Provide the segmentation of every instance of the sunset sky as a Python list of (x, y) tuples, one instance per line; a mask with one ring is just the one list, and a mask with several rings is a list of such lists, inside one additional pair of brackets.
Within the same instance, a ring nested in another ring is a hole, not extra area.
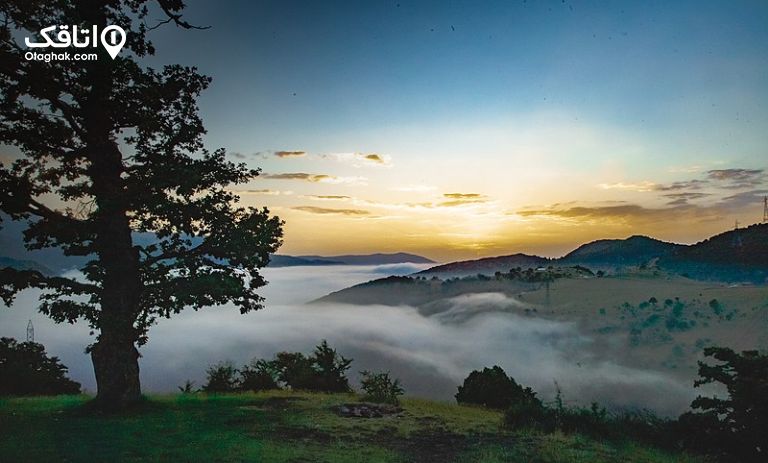
[(395, 0), (383, 2), (294, 2), (250, 3), (189, 2), (185, 19), (212, 29), (190, 32), (165, 26), (153, 34), (158, 53), (149, 64), (176, 62), (196, 65), (215, 80), (200, 102), (209, 148), (226, 147), (232, 159), (264, 170), (261, 178), (237, 189), (246, 205), (266, 205), (287, 222), (283, 254), (322, 254), (408, 251), (442, 261), (521, 252), (558, 256), (589, 240), (642, 234), (688, 244), (733, 227), (735, 219), (746, 225), (762, 219), (762, 197), (768, 188), (768, 1), (590, 2), (586, 1), (418, 2)]

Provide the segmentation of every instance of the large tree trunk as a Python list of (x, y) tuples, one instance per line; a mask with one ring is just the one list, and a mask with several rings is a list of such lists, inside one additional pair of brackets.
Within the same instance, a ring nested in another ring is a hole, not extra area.
[[(97, 404), (104, 409), (123, 409), (139, 401), (141, 393), (139, 377), (138, 352), (135, 345), (138, 338), (135, 322), (140, 312), (141, 288), (138, 251), (133, 247), (128, 211), (131, 205), (127, 203), (123, 177), (125, 165), (115, 137), (114, 121), (121, 108), (111, 97), (115, 68), (112, 60), (103, 54), (98, 61), (88, 63), (87, 73), (90, 89), (82, 105), (85, 137), (89, 162), (88, 173), (97, 207), (93, 217), (95, 224), (94, 248), (97, 254), (101, 271), (101, 308), (98, 322), (99, 336), (91, 351), (92, 360), (97, 383)], [(103, 4), (95, 1), (95, 5), (82, 9), (83, 17), (102, 28), (106, 26)]]
[(112, 342), (108, 339), (104, 339), (102, 334), (102, 339), (92, 347), (91, 355), (97, 384), (97, 402), (101, 408), (115, 410), (127, 408), (139, 400), (141, 393), (139, 378), (138, 352), (133, 343)]

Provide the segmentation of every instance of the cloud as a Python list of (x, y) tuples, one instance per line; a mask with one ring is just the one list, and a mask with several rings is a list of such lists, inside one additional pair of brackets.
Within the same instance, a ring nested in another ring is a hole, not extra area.
[(579, 219), (586, 218), (590, 219), (609, 218), (625, 218), (652, 217), (658, 215), (666, 215), (670, 209), (653, 209), (633, 204), (622, 204), (624, 205), (606, 206), (578, 206), (562, 208), (555, 206), (547, 208), (523, 210), (517, 211), (517, 214), (524, 217), (541, 216), (558, 217), (572, 219)]
[(306, 155), (306, 151), (277, 151), (273, 153), (275, 154), (274, 155), (280, 158), (289, 158), (302, 157)]
[(657, 186), (654, 182), (646, 181), (641, 181), (643, 182), (629, 183), (620, 182), (614, 183), (604, 183), (598, 184), (598, 187), (602, 189), (610, 189), (625, 190), (642, 192), (653, 191)]
[(396, 187), (391, 188), (392, 191), (411, 192), (424, 192), (436, 190), (437, 188), (434, 186), (427, 185), (411, 184), (412, 185), (407, 185)]
[(657, 184), (654, 188), (654, 190), (659, 191), (668, 191), (691, 190), (699, 190), (710, 182), (705, 180), (693, 179), (695, 180), (683, 181), (679, 181), (671, 183), (666, 185), (662, 184)]
[(286, 191), (266, 189), (248, 189), (244, 190), (230, 190), (234, 193), (240, 195), (266, 195), (270, 196), (285, 195), (291, 195), (294, 193), (291, 191)]
[(739, 193), (722, 198), (718, 205), (727, 208), (737, 208), (752, 207), (757, 211), (765, 196), (768, 195), (768, 189), (761, 189), (749, 191)]
[(433, 205), (433, 207), (457, 207), (467, 205), (484, 203), (488, 202), (488, 197), (485, 195), (477, 193), (444, 193), (442, 197), (449, 200), (447, 201), (443, 201)]
[(708, 171), (708, 178), (721, 181), (728, 180), (744, 181), (753, 179), (762, 176), (763, 169), (739, 169), (733, 168), (731, 169), (721, 169)]
[(300, 173), (290, 173), (268, 174), (262, 175), (263, 178), (275, 180), (295, 180), (306, 181), (314, 183), (347, 184), (362, 185), (366, 184), (368, 178), (362, 177), (341, 177), (325, 174), (312, 174), (298, 172)]
[(700, 199), (711, 196), (713, 195), (709, 193), (695, 192), (683, 192), (679, 193), (673, 193), (663, 194), (662, 196), (671, 200), (666, 204), (673, 206), (678, 206), (687, 205), (689, 201), (694, 200)]
[(233, 151), (228, 152), (228, 154), (233, 157), (239, 159), (257, 158), (266, 159), (268, 154), (264, 152), (256, 152), (249, 154), (245, 154), (241, 152)]
[(311, 206), (298, 206), (292, 208), (292, 209), (304, 212), (316, 214), (348, 215), (351, 216), (363, 216), (371, 214), (369, 211), (360, 209), (346, 209), (330, 208), (326, 208)]
[(451, 199), (472, 199), (485, 198), (485, 195), (480, 194), (476, 193), (444, 193), (443, 197)]
[(391, 156), (375, 153), (334, 153), (321, 156), (322, 159), (326, 159), (349, 163), (356, 167), (368, 166), (387, 167), (391, 166)]
[(763, 169), (752, 169), (732, 168), (730, 169), (723, 169), (711, 170), (707, 172), (707, 177), (712, 180), (718, 182), (723, 183), (723, 188), (732, 189), (753, 188), (764, 183), (766, 179)]
[(386, 164), (385, 160), (381, 155), (377, 154), (373, 153), (375, 154), (371, 154), (363, 155), (363, 159), (364, 159), (371, 162), (381, 164)]
[(301, 196), (308, 199), (324, 201), (322, 200), (337, 200), (342, 201), (351, 200), (352, 197), (344, 195), (305, 195)]

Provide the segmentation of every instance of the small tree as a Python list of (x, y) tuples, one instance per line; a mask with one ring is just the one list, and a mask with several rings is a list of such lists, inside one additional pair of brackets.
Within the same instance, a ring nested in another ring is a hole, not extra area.
[(532, 389), (528, 387), (524, 388), (506, 374), (502, 368), (498, 366), (490, 368), (485, 368), (481, 371), (473, 370), (464, 381), (463, 385), (458, 387), (458, 392), (455, 396), (458, 403), (464, 403), (481, 405), (492, 408), (504, 409), (515, 403), (538, 402)]
[(361, 387), (365, 394), (364, 399), (372, 402), (387, 403), (395, 405), (399, 403), (399, 396), (403, 395), (404, 391), (400, 383), (399, 379), (392, 379), (388, 372), (375, 373), (367, 370), (360, 372), (361, 376)]
[(233, 392), (238, 390), (240, 385), (237, 377), (238, 371), (230, 361), (224, 361), (211, 366), (207, 370), (207, 383), (201, 388), (205, 392), (212, 393)]
[(687, 422), (695, 422), (704, 432), (717, 438), (715, 446), (723, 449), (728, 453), (749, 461), (768, 461), (768, 391), (768, 356), (755, 351), (744, 351), (739, 354), (731, 349), (720, 347), (708, 347), (703, 350), (706, 357), (711, 357), (721, 363), (715, 365), (699, 362), (699, 379), (694, 382), (695, 388), (712, 382), (726, 387), (728, 398), (708, 397), (698, 396), (691, 404), (692, 409), (701, 411), (698, 418), (687, 417), (681, 420)]
[(15, 339), (3, 337), (0, 341), (0, 395), (43, 395), (76, 394), (80, 393), (80, 384), (66, 377), (67, 367), (60, 363), (58, 357), (49, 357), (46, 353), (43, 345), (35, 342), (26, 342), (18, 343)]
[(353, 359), (348, 359), (340, 355), (328, 345), (327, 341), (323, 340), (315, 349), (314, 353), (309, 356), (299, 353), (282, 352), (277, 354), (274, 360), (270, 362), (272, 370), (276, 372), (277, 379), (289, 388), (300, 390), (307, 390), (327, 392), (347, 392), (351, 391), (346, 374)]
[(262, 359), (256, 360), (255, 358), (250, 364), (242, 367), (239, 371), (240, 376), (239, 385), (240, 389), (246, 391), (254, 391), (254, 392), (267, 390), (280, 389), (276, 380), (277, 374), (272, 363)]

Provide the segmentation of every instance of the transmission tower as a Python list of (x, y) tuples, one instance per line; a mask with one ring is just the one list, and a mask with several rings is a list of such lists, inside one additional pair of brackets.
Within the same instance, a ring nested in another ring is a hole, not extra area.
[(27, 342), (34, 342), (34, 327), (31, 320), (29, 320), (26, 331), (26, 338)]
[(764, 223), (768, 223), (768, 196), (764, 196), (764, 203), (763, 218), (762, 222)]

